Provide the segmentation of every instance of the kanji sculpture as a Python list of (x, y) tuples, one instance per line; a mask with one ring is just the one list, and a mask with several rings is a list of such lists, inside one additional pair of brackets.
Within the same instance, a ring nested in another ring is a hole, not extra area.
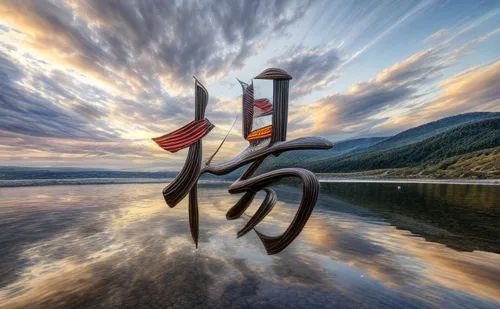
[[(229, 161), (216, 164), (210, 164), (218, 150), (202, 164), (202, 138), (207, 135), (214, 126), (205, 116), (208, 99), (208, 91), (195, 77), (195, 119), (183, 127), (171, 133), (153, 139), (159, 146), (172, 153), (189, 146), (187, 158), (184, 166), (178, 175), (162, 192), (168, 207), (174, 207), (189, 194), (189, 221), (191, 233), (197, 248), (198, 246), (199, 225), (197, 187), (198, 179), (204, 174), (225, 175), (247, 164), (252, 163), (239, 179), (229, 186), (228, 192), (232, 194), (244, 193), (240, 200), (227, 212), (226, 217), (230, 221), (239, 218), (251, 204), (257, 193), (262, 190), (266, 195), (259, 208), (242, 229), (237, 233), (237, 237), (243, 236), (252, 230), (256, 232), (269, 255), (281, 252), (299, 235), (309, 218), (317, 201), (320, 187), (316, 176), (310, 171), (300, 168), (284, 168), (254, 176), (254, 173), (266, 158), (271, 155), (277, 156), (286, 151), (305, 149), (328, 149), (334, 146), (326, 139), (315, 137), (305, 137), (287, 141), (288, 104), (289, 82), (292, 78), (286, 71), (270, 67), (254, 78), (273, 80), (273, 98), (272, 103), (267, 99), (254, 99), (253, 80), (250, 85), (238, 80), (243, 88), (242, 105), (242, 135), (249, 143), (249, 147)], [(298, 210), (293, 220), (284, 233), (278, 236), (267, 236), (254, 229), (271, 211), (277, 201), (277, 194), (270, 187), (281, 179), (289, 177), (299, 178), (302, 182), (302, 196)], [(272, 124), (252, 131), (254, 118), (272, 114)]]

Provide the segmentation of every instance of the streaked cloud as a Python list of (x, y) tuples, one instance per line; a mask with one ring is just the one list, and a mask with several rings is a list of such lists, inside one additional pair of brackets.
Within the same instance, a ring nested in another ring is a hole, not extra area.
[(391, 119), (385, 123), (380, 125), (377, 129), (383, 132), (392, 132), (418, 125), (424, 123), (436, 120), (449, 115), (455, 115), (468, 112), (493, 111), (500, 111), (500, 93), (496, 86), (500, 81), (500, 63), (497, 61), (493, 63), (480, 65), (464, 71), (440, 83), (438, 88), (441, 93), (437, 98), (427, 101), (416, 108), (410, 109), (405, 113)]
[(415, 15), (424, 11), (434, 2), (425, 0), (419, 2), (412, 8), (403, 14), (394, 21), (390, 26), (360, 49), (353, 54), (346, 62), (346, 64), (353, 61), (364, 53), (379, 41), (394, 31), (410, 19), (415, 17)]
[(429, 43), (434, 40), (436, 40), (443, 37), (447, 36), (449, 34), (449, 30), (447, 29), (440, 29), (440, 30), (434, 33), (422, 41), (425, 43)]
[[(91, 120), (102, 116), (105, 112), (89, 104), (84, 100), (78, 98), (72, 93), (61, 88), (57, 82), (49, 76), (26, 76), (17, 68), (15, 64), (0, 56), (0, 66), (6, 77), (0, 80), (1, 86), (2, 104), (0, 108), (3, 116), (0, 125), (0, 130), (31, 136), (74, 139), (78, 140), (97, 141), (112, 140), (114, 133), (95, 129)], [(36, 91), (31, 92), (21, 85), (25, 82), (42, 91), (53, 91), (54, 97), (43, 97)], [(60, 108), (57, 103), (61, 99), (68, 104), (68, 109)], [(74, 105), (66, 102), (73, 101)]]
[[(263, 43), (274, 35), (278, 35), (305, 13), (308, 2), (273, 1), (262, 3), (237, 3), (230, 1), (213, 3), (206, 1), (184, 1), (173, 4), (162, 1), (89, 1), (51, 2), (41, 1), (31, 2), (3, 1), (0, 7), (4, 22), (28, 35), (30, 46), (53, 60), (82, 71), (115, 86), (125, 86), (137, 91), (165, 90), (174, 95), (191, 85), (191, 76), (195, 74), (206, 81), (223, 77), (229, 69), (241, 68), (248, 57), (254, 54), (259, 43)], [(264, 33), (272, 36), (257, 40)]]
[[(362, 132), (380, 124), (380, 120), (373, 117), (406, 101), (418, 99), (422, 95), (419, 91), (421, 87), (427, 84), (439, 76), (441, 70), (449, 65), (440, 55), (439, 51), (429, 49), (416, 54), (402, 62), (397, 63), (381, 72), (373, 79), (355, 84), (345, 92), (333, 94), (323, 98), (316, 102), (298, 109), (291, 118), (291, 125), (299, 125), (305, 122), (311, 124), (313, 133), (324, 135), (335, 134), (354, 134)], [(302, 129), (297, 130), (298, 134), (310, 130), (310, 126), (306, 126)], [(303, 115), (309, 115), (304, 119)]]
[[(477, 44), (487, 40), (499, 32), (497, 28), (483, 36), (476, 38), (457, 47), (447, 44), (439, 44), (417, 53), (403, 61), (397, 63), (379, 73), (375, 78), (357, 83), (344, 92), (332, 94), (322, 98), (316, 102), (297, 109), (292, 117), (292, 125), (297, 129), (294, 134), (301, 135), (312, 132), (337, 139), (346, 139), (354, 136), (394, 134), (407, 128), (443, 117), (465, 112), (478, 111), (500, 111), (500, 94), (489, 86), (495, 83), (498, 73), (495, 67), (480, 73), (464, 72), (458, 77), (454, 77), (437, 85), (435, 84), (443, 75), (444, 70), (455, 65)], [(439, 91), (444, 91), (437, 100), (432, 98)]]
[(325, 48), (319, 48), (305, 49), (301, 46), (292, 50), (288, 56), (284, 55), (270, 60), (270, 65), (277, 67), (282, 68), (294, 77), (293, 89), (291, 91), (292, 95), (299, 96), (309, 93), (315, 90), (322, 89), (328, 86), (335, 77), (335, 70), (339, 67), (342, 62), (338, 49), (332, 44), (328, 44)]
[(463, 56), (471, 53), (475, 45), (484, 41), (485, 41), (494, 36), (500, 34), (500, 28), (498, 28), (493, 30), (485, 35), (480, 37), (478, 37), (464, 44), (455, 50), (453, 55), (452, 56), (453, 59), (458, 59)]
[(437, 99), (428, 104), (422, 113), (426, 114), (428, 118), (434, 118), (449, 114), (457, 114), (472, 111), (483, 111), (498, 110), (500, 107), (500, 90), (498, 86), (500, 83), (500, 62), (498, 61), (488, 65), (463, 72), (441, 83), (440, 86), (443, 90), (443, 94)]

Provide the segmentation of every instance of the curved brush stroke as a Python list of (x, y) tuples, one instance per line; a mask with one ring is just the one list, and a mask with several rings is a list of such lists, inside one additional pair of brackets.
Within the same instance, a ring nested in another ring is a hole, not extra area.
[[(176, 206), (189, 192), (199, 179), (201, 166), (202, 154), (202, 143), (200, 139), (189, 147), (188, 155), (184, 167), (174, 180), (163, 190), (163, 195), (168, 206), (172, 208)], [(195, 78), (195, 121), (203, 119), (204, 117), (208, 101), (208, 92), (204, 86)]]
[(245, 140), (252, 130), (253, 125), (254, 101), (254, 95), (253, 82), (249, 85), (239, 80), (243, 90), (242, 101), (242, 135)]
[(267, 216), (274, 207), (277, 201), (277, 196), (274, 190), (268, 188), (264, 188), (265, 193), (266, 191), (266, 196), (259, 208), (256, 212), (247, 223), (244, 228), (240, 230), (237, 234), (238, 238), (243, 236), (249, 232)]
[(198, 182), (201, 166), (202, 154), (202, 146), (201, 141), (198, 141), (189, 147), (188, 155), (184, 167), (174, 180), (169, 185), (163, 189), (163, 195), (167, 205), (171, 208), (175, 207), (180, 201), (184, 199), (191, 189)]
[[(297, 212), (292, 222), (285, 232), (279, 236), (267, 236), (257, 231), (256, 232), (261, 240), (269, 255), (278, 253), (285, 249), (300, 233), (308, 220), (316, 203), (319, 193), (319, 182), (314, 174), (308, 170), (297, 168), (285, 168), (259, 175), (246, 180), (236, 182), (230, 186), (229, 193), (240, 193), (249, 190), (258, 191), (269, 185), (287, 177), (295, 177), (301, 179), (303, 183), (302, 198)], [(268, 212), (271, 210), (265, 210)]]
[(270, 155), (276, 156), (284, 152), (294, 150), (329, 149), (333, 147), (333, 144), (329, 141), (323, 138), (317, 137), (305, 137), (288, 141), (280, 142), (270, 145), (264, 143), (253, 147), (249, 147), (232, 159), (223, 163), (215, 164), (202, 168), (201, 174), (208, 173), (216, 175), (224, 175), (229, 173), (240, 167), (264, 157), (264, 158)]
[(246, 210), (249, 207), (253, 200), (256, 194), (257, 193), (253, 191), (249, 191), (244, 194), (244, 196), (231, 208), (230, 208), (226, 215), (227, 220), (234, 220), (240, 218), (240, 217)]
[(196, 248), (198, 248), (199, 226), (198, 200), (197, 191), (197, 186), (193, 186), (189, 194), (189, 222), (191, 234), (193, 239), (195, 243)]

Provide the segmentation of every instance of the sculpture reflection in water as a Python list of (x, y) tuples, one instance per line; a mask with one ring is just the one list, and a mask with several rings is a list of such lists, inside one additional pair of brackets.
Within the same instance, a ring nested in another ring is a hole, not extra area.
[[(283, 250), (299, 235), (310, 216), (318, 198), (319, 190), (319, 183), (313, 172), (300, 168), (284, 168), (254, 176), (253, 174), (265, 159), (271, 155), (277, 156), (286, 151), (304, 149), (328, 149), (333, 146), (329, 141), (318, 137), (306, 137), (287, 141), (288, 102), (289, 82), (293, 77), (281, 69), (271, 68), (258, 75), (255, 79), (273, 80), (273, 99), (272, 104), (266, 99), (254, 99), (253, 82), (249, 85), (240, 81), (243, 90), (242, 103), (242, 135), (249, 143), (249, 147), (229, 161), (216, 164), (210, 164), (218, 150), (202, 165), (202, 138), (207, 135), (214, 126), (204, 117), (208, 101), (208, 92), (200, 82), (195, 79), (195, 119), (185, 126), (171, 133), (153, 139), (159, 146), (172, 153), (189, 146), (187, 159), (180, 173), (162, 192), (168, 207), (174, 207), (189, 194), (189, 223), (192, 236), (197, 248), (198, 244), (199, 226), (197, 188), (198, 179), (204, 174), (225, 175), (247, 164), (251, 164), (241, 177), (229, 187), (229, 193), (244, 193), (243, 197), (225, 214), (228, 220), (238, 219), (251, 204), (257, 192), (263, 191), (266, 195), (259, 208), (237, 235), (239, 238), (254, 229), (269, 255), (276, 254)], [(255, 228), (272, 210), (277, 200), (277, 195), (270, 187), (278, 181), (290, 177), (302, 180), (302, 196), (298, 210), (293, 220), (284, 233), (278, 236), (269, 236), (259, 232)], [(254, 118), (272, 114), (272, 125), (252, 131)]]

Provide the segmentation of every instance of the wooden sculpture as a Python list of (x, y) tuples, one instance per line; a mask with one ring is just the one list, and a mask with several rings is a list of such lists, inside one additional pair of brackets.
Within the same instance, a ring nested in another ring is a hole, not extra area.
[[(174, 152), (189, 146), (188, 156), (183, 168), (176, 178), (162, 191), (168, 207), (174, 207), (189, 194), (189, 223), (192, 236), (197, 248), (199, 231), (197, 184), (199, 177), (205, 173), (217, 175), (225, 175), (247, 164), (252, 163), (239, 179), (229, 187), (229, 193), (244, 193), (240, 200), (227, 212), (226, 219), (231, 220), (239, 218), (251, 204), (258, 191), (264, 191), (266, 195), (259, 208), (243, 228), (236, 234), (239, 238), (254, 229), (270, 256), (281, 252), (299, 235), (310, 216), (318, 198), (319, 190), (319, 183), (313, 172), (300, 168), (288, 168), (280, 169), (255, 176), (253, 174), (264, 160), (271, 155), (277, 156), (286, 151), (304, 149), (330, 149), (333, 145), (328, 140), (317, 137), (306, 137), (287, 141), (288, 103), (289, 82), (293, 77), (281, 69), (271, 68), (264, 71), (254, 79), (273, 79), (273, 105), (266, 99), (254, 100), (253, 83), (249, 85), (240, 81), (243, 90), (242, 103), (242, 137), (249, 142), (249, 146), (234, 158), (226, 162), (215, 164), (210, 164), (217, 151), (202, 165), (202, 138), (214, 127), (204, 116), (208, 100), (208, 92), (199, 81), (195, 79), (195, 120), (185, 126), (171, 133), (153, 139), (159, 146), (168, 151)], [(277, 195), (270, 187), (282, 178), (295, 177), (302, 181), (302, 198), (297, 212), (291, 224), (281, 236), (268, 236), (258, 232), (255, 228), (271, 211), (277, 200)], [(252, 131), (253, 118), (272, 114), (272, 125)]]

